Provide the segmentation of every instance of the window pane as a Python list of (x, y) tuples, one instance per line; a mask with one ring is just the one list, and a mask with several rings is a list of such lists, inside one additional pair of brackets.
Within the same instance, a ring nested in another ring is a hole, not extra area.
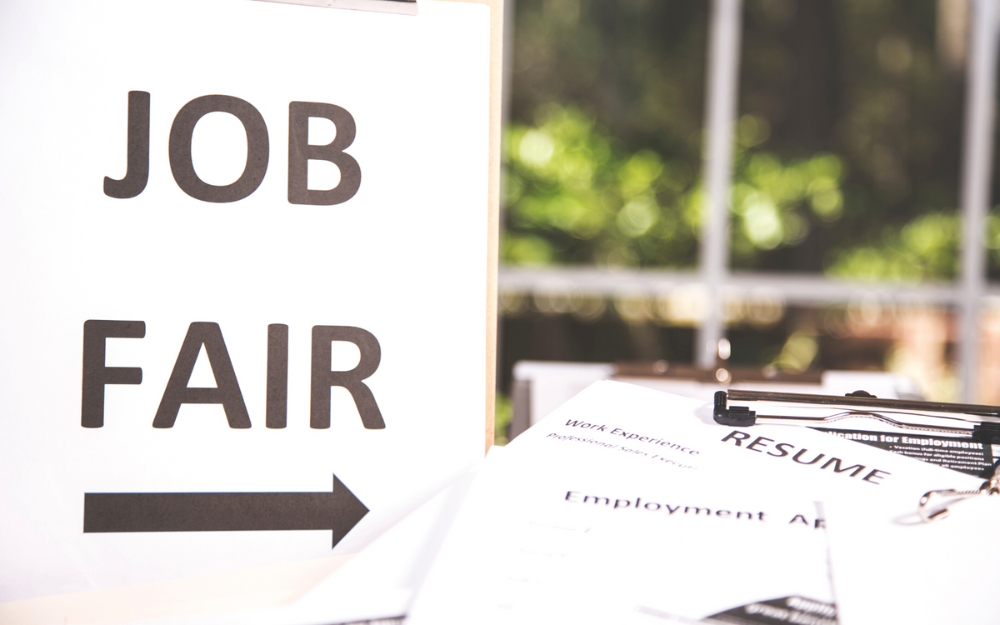
[(510, 123), (505, 136), (505, 232), (501, 251), (503, 263), (514, 265), (590, 264), (602, 266), (693, 266), (696, 262), (700, 218), (699, 189), (708, 4), (698, 0), (601, 2), (597, 0), (547, 0), (516, 3)]
[(745, 4), (734, 181), (731, 265), (736, 269), (817, 272), (846, 277), (907, 280), (956, 278), (958, 269), (958, 196), (967, 36), (967, 4), (962, 0), (748, 0)]

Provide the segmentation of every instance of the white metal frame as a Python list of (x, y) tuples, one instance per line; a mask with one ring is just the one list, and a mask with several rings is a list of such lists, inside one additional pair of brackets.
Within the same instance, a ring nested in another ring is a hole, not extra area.
[(961, 312), (959, 355), (963, 401), (973, 401), (977, 392), (975, 371), (979, 355), (979, 317), (985, 297), (1000, 297), (1000, 286), (987, 285), (984, 231), (990, 198), (998, 43), (998, 0), (971, 0), (967, 72), (967, 91), (964, 127), (960, 204), (963, 218), (961, 267), (959, 282), (910, 284), (838, 281), (819, 275), (808, 276), (753, 273), (734, 274), (728, 270), (728, 197), (732, 173), (734, 123), (737, 115), (738, 74), (743, 0), (713, 0), (709, 33), (708, 76), (706, 83), (706, 142), (704, 172), (708, 199), (701, 240), (700, 270), (695, 271), (577, 268), (532, 268), (500, 267), (499, 292), (556, 295), (586, 294), (610, 297), (644, 295), (652, 297), (681, 286), (701, 289), (707, 305), (696, 335), (695, 362), (706, 368), (715, 364), (719, 342), (724, 337), (723, 304), (728, 297), (753, 298), (755, 293), (770, 293), (793, 305), (847, 304), (858, 301), (956, 306)]

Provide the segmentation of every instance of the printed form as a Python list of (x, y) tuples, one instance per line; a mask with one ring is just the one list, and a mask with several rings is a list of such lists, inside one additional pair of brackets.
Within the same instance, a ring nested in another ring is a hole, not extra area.
[(800, 612), (822, 616), (835, 614), (827, 566), (825, 537), (813, 502), (774, 502), (762, 497), (712, 491), (708, 493), (695, 482), (672, 484), (633, 472), (609, 474), (546, 475), (542, 466), (512, 461), (502, 454), (490, 458), (479, 477), (410, 613), (407, 623), (541, 623), (564, 622), (603, 623), (645, 623), (698, 621), (731, 613)]

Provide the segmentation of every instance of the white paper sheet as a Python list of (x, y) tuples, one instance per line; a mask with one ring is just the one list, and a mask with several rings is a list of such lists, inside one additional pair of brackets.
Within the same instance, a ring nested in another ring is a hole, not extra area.
[(953, 623), (965, 625), (994, 625), (1000, 621), (1000, 594), (997, 590), (996, 564), (1000, 561), (1000, 543), (995, 536), (1000, 524), (1000, 497), (982, 497), (961, 502), (951, 507), (949, 517), (928, 524), (920, 522), (913, 510), (901, 510), (889, 504), (877, 502), (862, 508), (833, 503), (827, 506), (831, 561), (841, 625), (881, 625), (887, 623), (903, 623), (914, 625)]
[(676, 618), (700, 620), (719, 614), (789, 609), (765, 604), (812, 606), (812, 610), (831, 611), (833, 598), (828, 575), (825, 536), (811, 501), (781, 501), (714, 488), (697, 480), (666, 482), (657, 476), (629, 470), (571, 474), (546, 472), (542, 466), (520, 460), (513, 463), (492, 459), (474, 486), (407, 620), (407, 624), (496, 623), (653, 623)]

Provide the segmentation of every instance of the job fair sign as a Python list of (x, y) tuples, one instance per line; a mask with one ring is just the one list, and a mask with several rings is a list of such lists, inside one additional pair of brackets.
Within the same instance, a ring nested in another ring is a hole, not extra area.
[(94, 1), (14, 0), (0, 7), (0, 448), (0, 601), (155, 581), (357, 551), (424, 497), (482, 455), (485, 417), (490, 76), (490, 12), (484, 5), (421, 1), (419, 16), (394, 15), (238, 0)]

